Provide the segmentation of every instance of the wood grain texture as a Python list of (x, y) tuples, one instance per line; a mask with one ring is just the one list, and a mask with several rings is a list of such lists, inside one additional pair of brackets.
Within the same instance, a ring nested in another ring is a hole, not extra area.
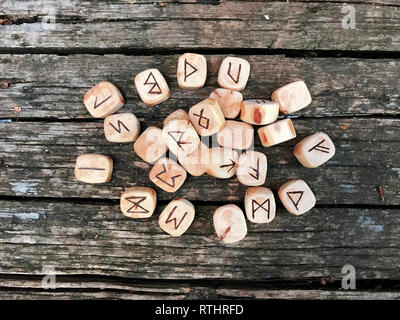
[(158, 227), (157, 218), (165, 205), (159, 205), (155, 213), (151, 218), (141, 221), (129, 219), (122, 215), (117, 204), (59, 202), (49, 201), (0, 201), (0, 273), (9, 275), (13, 274), (41, 275), (44, 266), (52, 266), (58, 275), (78, 275), (109, 276), (139, 279), (219, 279), (257, 281), (277, 279), (286, 280), (311, 280), (322, 277), (330, 277), (337, 281), (342, 279), (341, 269), (344, 264), (355, 265), (358, 280), (397, 279), (399, 266), (399, 209), (314, 208), (308, 213), (295, 218), (278, 206), (277, 217), (270, 225), (248, 224), (248, 234), (243, 241), (229, 245), (219, 243), (213, 229), (211, 216), (216, 205), (196, 205), (196, 218), (186, 233), (181, 238), (171, 238)]
[(290, 299), (299, 300), (400, 300), (400, 292), (386, 292), (382, 291), (378, 292), (368, 291), (357, 291), (309, 290), (255, 290), (250, 289), (246, 290), (240, 289), (226, 289), (217, 289), (217, 293), (226, 299), (283, 299), (292, 300)]
[[(399, 119), (321, 118), (319, 119), (293, 119), (298, 138), (270, 148), (261, 147), (257, 136), (255, 142), (255, 150), (266, 153), (268, 160), (268, 171), (265, 185), (276, 189), (287, 180), (295, 178), (305, 179), (316, 195), (318, 204), (349, 204), (398, 205), (400, 201), (398, 189), (400, 161), (400, 143), (398, 139), (400, 128)], [(1, 195), (44, 197), (118, 199), (125, 188), (135, 185), (153, 186), (148, 177), (151, 166), (143, 161), (134, 153), (132, 144), (112, 144), (104, 138), (103, 123), (99, 122), (80, 123), (68, 122), (58, 123), (22, 122), (0, 123), (0, 151), (2, 155), (0, 178), (0, 191)], [(247, 187), (240, 184), (235, 176), (229, 180), (219, 179), (206, 175), (201, 177), (189, 176), (183, 186), (173, 195), (156, 188), (159, 199), (167, 200), (177, 196), (185, 197), (190, 200), (205, 201), (242, 201)], [(318, 131), (328, 132), (337, 147), (336, 155), (325, 165), (315, 169), (303, 168), (293, 155), (293, 146), (304, 137)], [(110, 156), (114, 161), (114, 169), (111, 182), (106, 184), (94, 185), (77, 182), (74, 177), (74, 165), (77, 156), (84, 153), (98, 153)], [(141, 130), (150, 125), (161, 125), (163, 119), (147, 118)], [(377, 187), (383, 187), (385, 201), (381, 200)]]
[[(8, 83), (8, 87), (0, 90), (0, 117), (76, 119), (88, 119), (92, 118), (83, 104), (83, 95), (94, 85), (104, 80), (110, 81), (119, 87), (127, 101), (120, 112), (133, 112), (140, 118), (164, 117), (179, 108), (186, 109), (207, 97), (218, 86), (217, 75), (223, 55), (207, 55), (208, 65), (208, 78), (204, 88), (197, 90), (183, 90), (178, 87), (176, 77), (178, 55), (155, 56), (97, 55), (72, 55), (68, 56), (46, 55), (0, 55), (0, 67), (2, 71), (0, 79)], [(269, 98), (273, 91), (286, 83), (303, 78), (310, 89), (313, 101), (310, 106), (301, 110), (293, 115), (319, 116), (358, 115), (399, 115), (400, 95), (397, 85), (400, 81), (400, 61), (393, 59), (318, 58), (289, 58), (279, 55), (241, 56), (251, 63), (251, 72), (248, 84), (243, 93), (245, 99), (258, 98)], [(146, 68), (158, 67), (166, 79), (171, 90), (171, 98), (158, 106), (151, 108), (144, 105), (137, 93), (133, 83), (134, 76)], [(21, 112), (16, 115), (13, 110), (17, 106), (21, 106)]]
[(400, 293), (396, 291), (351, 290), (347, 291), (337, 289), (313, 289), (309, 290), (303, 289), (265, 289), (229, 287), (221, 285), (197, 285), (181, 283), (131, 283), (127, 281), (109, 281), (100, 279), (89, 281), (86, 277), (71, 281), (70, 277), (56, 276), (56, 289), (43, 289), (41, 285), (42, 277), (34, 277), (37, 279), (25, 279), (20, 275), (12, 279), (7, 278), (0, 281), (0, 299), (5, 300), (18, 300), (22, 299), (37, 300), (45, 299), (60, 300), (113, 299), (136, 300), (143, 300), (160, 299), (167, 300), (218, 299), (269, 299), (302, 300), (306, 299), (321, 300), (340, 300), (344, 299), (361, 300), (400, 300)]
[[(299, 2), (245, 2), (221, 2), (216, 5), (209, 5), (194, 3), (140, 3), (135, 4), (118, 1), (114, 3), (103, 1), (83, 1), (78, 4), (74, 1), (65, 1), (62, 5), (55, 8), (51, 3), (39, 5), (32, 1), (4, 1), (0, 7), (0, 13), (16, 23), (9, 25), (0, 25), (1, 34), (0, 47), (20, 49), (86, 50), (99, 49), (141, 49), (218, 48), (222, 49), (245, 48), (256, 48), (310, 50), (319, 50), (400, 51), (400, 39), (398, 35), (400, 19), (400, 6), (377, 5), (362, 3), (352, 3), (356, 12), (356, 30), (344, 29), (341, 24), (346, 13), (342, 13), (343, 4), (332, 2), (303, 3)], [(42, 28), (41, 18), (47, 14), (50, 7), (56, 9), (58, 21), (55, 30), (47, 30)], [(264, 14), (271, 16), (269, 20), (265, 19)]]
[[(346, 0), (324, 1), (304, 0), (251, 2), (247, 1), (143, 0), (59, 1), (55, 8), (54, 1), (5, 0), (0, 3), (0, 271), (0, 299), (367, 299), (399, 299), (398, 274), (399, 269), (400, 167), (400, 94), (398, 89), (400, 64), (400, 5), (398, 0), (353, 0), (356, 15), (356, 30), (346, 30), (341, 27)], [(218, 243), (212, 224), (212, 214), (217, 206), (232, 202), (242, 207), (246, 188), (235, 179), (219, 180), (208, 176), (190, 177), (175, 195), (168, 194), (153, 186), (148, 177), (150, 166), (135, 155), (132, 144), (115, 144), (105, 141), (102, 120), (92, 120), (82, 103), (85, 92), (98, 82), (108, 79), (120, 88), (126, 100), (123, 112), (132, 112), (142, 120), (142, 130), (151, 125), (161, 126), (164, 118), (179, 107), (187, 110), (218, 86), (216, 78), (221, 60), (230, 53), (248, 59), (252, 68), (248, 85), (243, 92), (245, 98), (268, 98), (275, 89), (293, 80), (304, 79), (312, 94), (313, 104), (295, 114), (296, 139), (268, 149), (261, 147), (257, 136), (254, 148), (267, 154), (269, 163), (266, 185), (275, 191), (285, 180), (303, 178), (317, 195), (317, 206), (301, 217), (290, 216), (279, 203), (276, 218), (269, 226), (248, 223), (249, 235), (242, 241), (231, 246)], [(336, 155), (325, 165), (316, 169), (305, 169), (293, 157), (293, 146), (304, 137), (317, 131), (325, 131), (336, 144)], [(157, 218), (170, 199), (182, 195), (196, 204), (196, 219), (182, 238), (171, 238), (159, 228)], [(118, 200), (125, 187), (147, 185), (157, 189), (159, 205), (151, 219), (138, 221), (127, 218), (120, 212)], [(74, 180), (74, 165), (77, 155), (90, 152), (107, 154), (113, 158), (115, 166), (111, 184), (89, 185)], [(173, 92), (169, 100), (153, 109), (143, 105), (134, 88), (133, 79), (136, 74), (150, 67), (160, 68)], [(179, 90), (176, 81), (176, 67), (179, 54), (190, 51), (207, 53), (208, 75), (205, 87), (199, 90)], [(357, 274), (357, 291), (341, 291), (341, 268), (346, 264), (354, 264)], [(41, 286), (44, 266), (54, 267), (57, 274), (57, 290), (44, 290)], [(42, 21), (50, 9), (56, 9), (56, 30), (43, 30)]]

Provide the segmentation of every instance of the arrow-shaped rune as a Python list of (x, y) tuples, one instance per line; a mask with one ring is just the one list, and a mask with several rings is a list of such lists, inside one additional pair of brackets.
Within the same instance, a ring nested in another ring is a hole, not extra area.
[[(186, 83), (186, 79), (193, 74), (198, 71), (198, 69), (188, 62), (186, 58), (185, 60), (184, 69), (184, 80)], [(188, 65), (190, 69), (192, 69), (190, 73), (187, 72), (188, 67)]]
[(167, 165), (163, 164), (163, 171), (159, 172), (155, 177), (162, 182), (171, 187), (175, 187), (175, 182), (176, 178), (180, 177), (181, 175), (181, 174), (174, 176), (169, 179), (171, 179), (171, 183), (168, 182), (160, 177), (163, 174), (167, 172), (166, 166)]
[(100, 106), (112, 97), (112, 95), (111, 95), (99, 103), (97, 105), (97, 96), (96, 96), (94, 105), (94, 109), (98, 108)]
[(229, 164), (220, 165), (220, 168), (225, 168), (229, 167), (229, 171), (228, 169), (227, 173), (229, 172), (235, 167), (236, 163), (231, 159), (230, 158), (231, 163)]
[[(191, 144), (191, 142), (187, 141), (182, 141), (183, 136), (185, 132), (186, 131), (169, 131), (168, 133), (173, 139), (182, 150), (184, 150), (182, 146), (182, 145), (187, 144)], [(173, 134), (179, 134), (179, 138), (177, 140)]]

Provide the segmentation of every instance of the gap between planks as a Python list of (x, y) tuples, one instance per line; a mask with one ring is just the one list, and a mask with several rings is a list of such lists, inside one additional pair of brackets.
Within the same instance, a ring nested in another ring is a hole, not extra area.
[[(380, 119), (395, 120), (400, 119), (400, 114), (364, 114), (353, 114), (351, 115), (315, 115), (317, 116), (309, 115), (291, 115), (279, 116), (278, 119), (290, 118), (291, 119), (304, 119), (323, 120), (339, 118), (344, 120), (347, 119), (361, 118), (364, 119)], [(17, 122), (25, 122), (32, 123), (36, 122), (55, 123), (103, 123), (105, 119), (89, 118), (56, 118), (34, 117), (26, 117), (22, 118), (16, 117), (0, 117), (0, 122), (8, 123)], [(232, 120), (240, 121), (239, 117), (238, 119), (227, 119)], [(120, 112), (116, 112), (117, 115)], [(161, 122), (164, 119), (160, 119)]]
[(273, 281), (227, 281), (215, 280), (211, 281), (197, 280), (148, 280), (116, 277), (73, 275), (75, 276), (61, 275), (56, 275), (56, 289), (47, 290), (42, 288), (42, 282), (43, 276), (30, 276), (22, 274), (2, 274), (0, 278), (0, 297), (5, 298), (49, 297), (53, 299), (62, 298), (89, 298), (90, 296), (98, 298), (120, 298), (147, 299), (151, 298), (172, 299), (230, 299), (234, 298), (271, 299), (343, 299), (347, 298), (358, 299), (400, 299), (399, 282), (395, 280), (372, 281), (368, 280), (361, 280), (357, 282), (357, 290), (341, 290), (341, 281), (328, 278), (317, 278), (312, 280), (296, 281), (277, 280)]
[(283, 49), (253, 48), (232, 48), (234, 49), (205, 47), (201, 48), (181, 48), (177, 49), (159, 48), (144, 49), (123, 47), (117, 48), (27, 48), (1, 47), (0, 54), (24, 54), (41, 55), (45, 54), (50, 55), (66, 56), (75, 55), (110, 55), (139, 56), (152, 56), (156, 55), (163, 56), (181, 54), (188, 52), (209, 55), (231, 55), (254, 56), (261, 55), (272, 56), (281, 55), (287, 58), (346, 58), (371, 59), (400, 59), (400, 51), (371, 51), (343, 50), (311, 50)]
[[(114, 206), (118, 205), (120, 201), (119, 199), (102, 198), (96, 198), (60, 197), (44, 197), (20, 196), (0, 195), (0, 205), (2, 201), (28, 202), (43, 203), (49, 204), (52, 203), (87, 204), (106, 205)], [(387, 209), (389, 210), (400, 209), (400, 205), (380, 204), (376, 205), (372, 204), (356, 204), (358, 203), (350, 204), (317, 204), (313, 208), (327, 208), (358, 209)], [(196, 206), (200, 205), (215, 206), (221, 206), (229, 203), (241, 205), (244, 202), (241, 200), (223, 201), (191, 200), (191, 203)], [(172, 200), (160, 199), (156, 201), (160, 205), (166, 205)], [(275, 206), (282, 209), (284, 208), (282, 204), (278, 202)]]

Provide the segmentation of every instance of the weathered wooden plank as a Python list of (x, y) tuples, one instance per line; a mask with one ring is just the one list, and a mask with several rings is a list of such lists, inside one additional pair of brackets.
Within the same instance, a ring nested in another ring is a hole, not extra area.
[[(66, 1), (64, 5), (56, 8), (52, 5), (35, 5), (33, 0), (26, 3), (19, 1), (5, 1), (0, 8), (0, 14), (7, 15), (11, 20), (15, 19), (16, 24), (0, 25), (1, 32), (0, 47), (25, 49), (32, 48), (67, 50), (79, 49), (83, 50), (96, 49), (147, 49), (166, 48), (170, 49), (189, 48), (220, 48), (224, 49), (245, 48), (257, 48), (315, 50), (357, 50), (398, 51), (400, 47), (400, 40), (398, 36), (400, 16), (400, 7), (353, 3), (356, 14), (356, 29), (344, 29), (341, 22), (347, 13), (342, 13), (343, 3), (259, 2), (222, 2), (217, 5), (210, 5), (187, 3), (180, 4), (172, 3), (162, 5), (153, 2), (144, 4), (124, 2), (109, 3), (105, 1), (90, 1), (79, 3)], [(59, 18), (55, 30), (43, 29), (41, 20), (53, 7), (56, 11)], [(269, 20), (265, 19), (264, 14), (269, 14)], [(107, 32), (98, 32), (106, 28)]]
[[(269, 148), (260, 147), (259, 139), (256, 134), (256, 150), (263, 152), (267, 155), (269, 163), (266, 185), (275, 189), (287, 180), (296, 177), (305, 179), (314, 191), (319, 204), (356, 204), (393, 205), (400, 204), (399, 182), (400, 158), (400, 143), (398, 139), (400, 130), (400, 119), (327, 118), (318, 119), (294, 119), (294, 124), (297, 131), (297, 138), (284, 144)], [(86, 123), (58, 123), (22, 122), (0, 123), (0, 151), (2, 158), (0, 177), (0, 194), (18, 196), (49, 197), (106, 198), (119, 199), (124, 188), (133, 185), (153, 185), (148, 176), (151, 166), (143, 161), (134, 153), (132, 144), (115, 144), (107, 142), (104, 136), (102, 121)], [(201, 177), (188, 177), (184, 185), (174, 194), (167, 193), (157, 188), (158, 198), (166, 200), (176, 196), (184, 196), (191, 200), (206, 201), (239, 201), (243, 199), (246, 188), (237, 181), (236, 177), (226, 180), (205, 175)], [(303, 168), (293, 156), (293, 147), (300, 139), (316, 131), (325, 131), (330, 135), (336, 145), (336, 155), (325, 166), (315, 169)], [(76, 157), (84, 153), (101, 153), (111, 156), (114, 161), (114, 172), (110, 183), (97, 185), (80, 183), (74, 179), (74, 168)], [(154, 118), (146, 120), (142, 128), (152, 125), (161, 125), (162, 119)], [(383, 187), (384, 201), (379, 197), (378, 186)]]
[[(258, 7), (267, 5), (271, 6), (273, 2), (288, 2), (283, 0), (263, 0), (256, 3), (252, 3), (246, 0), (210, 0), (206, 1), (188, 0), (135, 0), (134, 2), (116, 1), (93, 0), (83, 1), (69, 0), (58, 3), (55, 8), (53, 0), (41, 0), (40, 2), (33, 0), (3, 0), (0, 6), (0, 15), (15, 17), (18, 19), (29, 19), (46, 16), (50, 7), (56, 9), (57, 17), (70, 19), (78, 17), (87, 21), (93, 21), (93, 19), (102, 19), (106, 20), (117, 19), (134, 19), (148, 17), (153, 17), (161, 14), (164, 18), (168, 13), (172, 16), (179, 15), (174, 9), (183, 7), (181, 5), (190, 5), (198, 10), (197, 14), (202, 17), (205, 14), (209, 14), (208, 9), (212, 10), (217, 5), (227, 10), (216, 18), (231, 18), (233, 14), (241, 15), (251, 19), (251, 13)], [(398, 0), (359, 0), (357, 4), (383, 5), (394, 6), (399, 5)], [(291, 0), (290, 3), (317, 3), (322, 1), (310, 0)], [(332, 1), (326, 0), (325, 3), (338, 3), (342, 2), (348, 4), (349, 0), (336, 0)], [(264, 5), (259, 3), (264, 1)], [(159, 10), (164, 7), (164, 10)]]
[(317, 290), (251, 290), (235, 289), (217, 289), (217, 293), (227, 299), (232, 299), (236, 298), (243, 299), (285, 299), (303, 300), (301, 299), (314, 300), (400, 300), (400, 292), (391, 292), (355, 291), (352, 290), (348, 291), (339, 291)]
[[(0, 67), (2, 71), (0, 79), (9, 84), (4, 89), (0, 89), (0, 118), (15, 117), (14, 110), (15, 106), (21, 106), (20, 118), (91, 118), (83, 104), (83, 97), (86, 91), (95, 84), (106, 79), (116, 84), (122, 91), (126, 99), (125, 107), (121, 111), (132, 111), (139, 117), (164, 117), (178, 108), (187, 109), (199, 101), (206, 98), (214, 88), (218, 87), (217, 76), (220, 63), (224, 56), (220, 55), (208, 55), (208, 78), (205, 87), (199, 90), (183, 90), (178, 87), (176, 79), (176, 68), (178, 55), (155, 56), (97, 55), (72, 55), (68, 56), (46, 55), (0, 55)], [(395, 115), (399, 114), (400, 96), (398, 85), (400, 81), (400, 61), (393, 59), (306, 58), (287, 58), (283, 56), (260, 55), (262, 56), (243, 56), (251, 62), (252, 70), (248, 84), (243, 92), (244, 98), (270, 98), (271, 93), (280, 86), (296, 79), (304, 79), (310, 88), (313, 100), (312, 105), (294, 114), (312, 116), (386, 114)], [(139, 98), (133, 83), (134, 76), (145, 69), (156, 66), (165, 75), (172, 93), (171, 98), (160, 105), (153, 108), (146, 107)]]
[(107, 299), (126, 299), (141, 300), (160, 299), (167, 300), (200, 299), (272, 299), (299, 300), (304, 299), (311, 300), (339, 300), (343, 299), (362, 300), (400, 300), (400, 293), (396, 291), (340, 290), (336, 289), (283, 289), (241, 288), (234, 286), (227, 287), (222, 285), (198, 285), (179, 283), (132, 283), (128, 279), (124, 281), (109, 281), (99, 279), (94, 281), (86, 280), (82, 278), (77, 281), (64, 276), (56, 276), (55, 289), (43, 289), (41, 276), (28, 280), (22, 277), (0, 279), (0, 299), (5, 300), (31, 300), (41, 299), (64, 300)]
[(158, 227), (157, 217), (165, 205), (159, 205), (154, 215), (149, 219), (139, 221), (126, 218), (119, 212), (119, 205), (95, 203), (83, 204), (66, 202), (10, 201), (0, 201), (0, 273), (7, 275), (43, 275), (43, 266), (53, 267), (58, 275), (87, 275), (123, 277), (139, 279), (218, 279), (258, 281), (277, 279), (292, 281), (316, 280), (321, 277), (328, 277), (338, 281), (342, 279), (341, 268), (348, 263), (355, 267), (357, 280), (376, 279), (397, 279), (399, 267), (399, 209), (316, 208), (302, 216), (294, 217), (279, 207), (275, 220), (270, 225), (257, 225), (248, 223), (248, 234), (244, 240), (235, 244), (225, 245), (219, 243), (212, 227), (212, 213), (216, 206), (196, 205), (196, 217), (191, 227), (181, 238), (171, 238)]
[[(71, 18), (79, 16), (90, 21), (90, 18), (101, 18), (105, 19), (118, 18), (137, 18), (139, 4), (142, 8), (141, 13), (146, 12), (144, 5), (151, 5), (152, 9), (161, 7), (174, 5), (175, 9), (177, 4), (184, 5), (193, 4), (200, 8), (205, 6), (209, 8), (216, 5), (232, 7), (231, 11), (241, 9), (240, 14), (245, 14), (248, 10), (248, 6), (253, 4), (247, 0), (173, 0), (137, 0), (127, 3), (126, 1), (116, 0), (111, 1), (95, 0), (79, 1), (79, 5), (75, 0), (68, 0), (57, 4), (57, 14), (60, 18), (65, 16)], [(40, 2), (33, 0), (3, 0), (0, 6), (0, 14), (14, 16), (20, 18), (31, 18), (44, 16), (46, 12), (45, 8), (54, 8), (54, 1), (50, 0), (41, 0)], [(357, 4), (385, 5), (392, 6), (398, 5), (397, 0), (359, 0)], [(291, 3), (316, 3), (322, 1), (314, 0), (290, 0)], [(349, 3), (349, 0), (326, 0), (325, 3)], [(274, 2), (286, 2), (283, 0), (262, 0), (256, 2), (263, 2), (270, 5)], [(235, 2), (242, 2), (240, 6), (236, 6)], [(222, 14), (227, 15), (231, 12), (225, 12)]]
[(0, 274), (0, 299), (52, 299), (56, 300), (63, 299), (75, 300), (92, 299), (122, 299), (145, 300), (157, 299), (170, 300), (197, 299), (214, 299), (218, 297), (214, 286), (198, 285), (171, 282), (165, 283), (150, 283), (136, 282), (129, 279), (118, 281), (102, 278), (94, 280), (87, 277), (81, 277), (78, 279), (68, 276), (55, 276), (56, 289), (43, 289), (42, 284), (43, 277), (30, 277), (30, 279), (19, 275), (3, 279)]

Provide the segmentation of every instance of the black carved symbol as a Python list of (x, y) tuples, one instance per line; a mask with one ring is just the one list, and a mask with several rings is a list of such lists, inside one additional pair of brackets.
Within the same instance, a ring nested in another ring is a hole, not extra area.
[(256, 173), (254, 174), (250, 172), (249, 171), (249, 175), (256, 179), (257, 181), (259, 178), (259, 163), (260, 159), (258, 157), (257, 159), (257, 163), (256, 168), (250, 167), (248, 168), (254, 171)]
[(230, 78), (237, 84), (238, 84), (240, 76), (241, 70), (241, 64), (239, 64), (238, 74), (237, 75), (236, 80), (231, 74), (231, 68), (232, 64), (233, 63), (229, 62), (228, 72), (227, 73)]
[(319, 151), (325, 153), (329, 153), (330, 148), (328, 147), (322, 146), (321, 144), (326, 140), (324, 139), (321, 141), (316, 145), (307, 151), (310, 152), (313, 150)]
[[(289, 198), (292, 202), (296, 209), (298, 210), (298, 205), (304, 193), (304, 191), (294, 191), (290, 192), (287, 192), (287, 194)], [(290, 196), (293, 195), (299, 195), (298, 199), (297, 200), (296, 202), (294, 199)]]
[(80, 167), (77, 169), (82, 170), (94, 170), (101, 171), (106, 170), (105, 168), (101, 168), (85, 167)]
[[(201, 127), (205, 129), (208, 129), (209, 127), (209, 122), (210, 120), (206, 117), (203, 116), (204, 110), (204, 108), (200, 110), (200, 114), (192, 114), (195, 116), (199, 117), (198, 124)], [(202, 124), (202, 120), (205, 119), (206, 123), (205, 125)]]
[[(186, 141), (182, 141), (183, 136), (185, 132), (186, 131), (169, 131), (168, 133), (174, 140), (181, 149), (184, 150), (182, 146), (182, 145), (186, 144), (190, 144), (193, 142)], [(173, 134), (179, 134), (179, 138), (177, 140)]]
[[(184, 80), (186, 83), (186, 79), (193, 74), (199, 70), (194, 66), (188, 62), (187, 63), (187, 59), (185, 59), (184, 72)], [(189, 73), (187, 73), (187, 69), (188, 66), (193, 70)]]
[[(132, 197), (127, 197), (124, 199), (133, 204), (127, 211), (129, 213), (148, 213), (149, 211), (139, 204), (142, 202), (148, 197), (144, 196), (130, 196)], [(132, 211), (132, 209), (136, 209), (136, 211)], [(132, 201), (135, 199), (137, 199), (137, 201)], [(140, 208), (141, 210), (141, 211), (139, 210)]]
[[(152, 72), (150, 72), (144, 84), (145, 85), (152, 85), (152, 86), (148, 92), (150, 94), (160, 94), (162, 93), (161, 89)], [(151, 77), (153, 82), (149, 82), (150, 77)], [(155, 91), (156, 86), (158, 89), (158, 91)]]
[(99, 103), (97, 105), (97, 97), (96, 95), (94, 106), (93, 108), (95, 109), (102, 105), (104, 103), (112, 97), (112, 95), (111, 95)]
[[(260, 208), (267, 212), (268, 215), (267, 216), (268, 220), (270, 217), (270, 200), (269, 198), (262, 203), (261, 204), (257, 202), (257, 201), (253, 199), (252, 202), (252, 212), (253, 220), (255, 217), (255, 212)], [(264, 207), (264, 204), (267, 204), (267, 208)], [(258, 206), (255, 208), (256, 204)]]
[(262, 104), (266, 103), (266, 100), (263, 100), (257, 99), (253, 101), (256, 101), (254, 102), (258, 104)]
[(228, 171), (226, 172), (228, 173), (235, 167), (236, 163), (231, 159), (230, 158), (231, 163), (230, 164), (220, 165), (220, 168), (224, 168), (229, 167)]
[(115, 127), (111, 122), (110, 125), (111, 127), (115, 129), (118, 133), (121, 133), (121, 124), (123, 128), (124, 126), (125, 130), (129, 131), (128, 132), (130, 131), (121, 120), (119, 120), (117, 121), (118, 127), (119, 128)]
[(166, 220), (165, 221), (166, 224), (172, 222), (174, 222), (174, 226), (175, 230), (177, 230), (185, 218), (188, 213), (189, 212), (185, 212), (182, 217), (178, 224), (177, 223), (177, 219), (174, 217), (172, 220), (171, 218), (177, 208), (177, 206), (175, 206), (169, 214)]
[(181, 175), (181, 174), (174, 176), (169, 179), (171, 179), (171, 183), (165, 180), (160, 177), (161, 175), (167, 172), (166, 166), (167, 165), (163, 164), (163, 171), (159, 172), (155, 177), (162, 182), (169, 186), (173, 188), (175, 187), (175, 182), (176, 178), (180, 177)]

